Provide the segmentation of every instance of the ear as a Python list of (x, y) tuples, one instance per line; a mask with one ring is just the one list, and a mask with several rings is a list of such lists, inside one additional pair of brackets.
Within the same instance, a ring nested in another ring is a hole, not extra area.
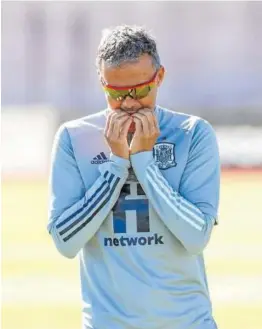
[(162, 65), (159, 69), (156, 80), (157, 81), (157, 85), (159, 88), (162, 83), (164, 79), (165, 75), (165, 69)]

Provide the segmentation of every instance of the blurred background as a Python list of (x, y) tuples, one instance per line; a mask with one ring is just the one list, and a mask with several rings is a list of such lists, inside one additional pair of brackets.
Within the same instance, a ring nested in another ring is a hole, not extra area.
[(7, 329), (80, 329), (81, 315), (81, 300), (79, 286), (78, 259), (68, 260), (59, 255), (46, 231), (48, 192), (48, 177), (50, 154), (54, 133), (62, 122), (90, 114), (106, 107), (104, 96), (98, 82), (95, 64), (96, 52), (103, 28), (120, 24), (132, 24), (143, 25), (152, 31), (157, 40), (162, 63), (166, 68), (166, 78), (159, 92), (158, 104), (173, 110), (198, 115), (210, 121), (217, 133), (220, 150), (222, 167), (220, 222), (205, 253), (209, 284), (216, 318), (220, 329), (262, 329), (262, 242), (261, 238), (262, 220), (261, 202), (262, 184), (262, 2), (195, 2), (155, 2), (67, 1), (2, 1), (1, 6), (1, 43), (2, 154), (2, 328)]

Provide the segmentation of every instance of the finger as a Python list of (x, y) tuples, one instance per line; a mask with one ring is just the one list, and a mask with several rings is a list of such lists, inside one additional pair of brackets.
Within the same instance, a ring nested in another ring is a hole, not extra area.
[(108, 122), (107, 135), (113, 136), (116, 129), (118, 130), (117, 132), (119, 133), (118, 122), (120, 120), (121, 120), (126, 117), (126, 120), (128, 116), (124, 113), (117, 110), (114, 110), (110, 115)]
[(150, 135), (154, 134), (154, 133), (156, 129), (156, 127), (155, 116), (151, 110), (147, 111), (144, 111), (143, 114), (144, 115), (146, 116), (148, 121), (149, 133)]
[(150, 129), (149, 122), (147, 116), (139, 113), (137, 113), (132, 116), (140, 120), (142, 124), (142, 129), (143, 133), (147, 138), (150, 134)]
[(112, 111), (109, 115), (108, 120), (108, 125), (107, 132), (108, 138), (111, 134), (112, 136), (113, 127), (114, 123), (113, 119), (115, 115), (116, 117), (116, 113)]
[(130, 119), (132, 122), (132, 118), (129, 116), (125, 115), (120, 117), (119, 117), (113, 122), (112, 127), (112, 133), (115, 139), (116, 138), (120, 138), (122, 129), (123, 129), (123, 125)]
[(153, 113), (153, 110), (149, 108), (141, 108), (143, 109), (139, 110), (139, 114), (140, 112), (143, 113)]
[(153, 119), (155, 116), (155, 114), (153, 110), (148, 108), (146, 108), (139, 110), (138, 113), (143, 115), (147, 117), (149, 121), (153, 120)]
[(122, 139), (127, 137), (128, 131), (130, 126), (133, 121), (134, 120), (130, 117), (128, 117), (126, 121), (122, 124), (122, 128), (120, 134), (120, 136), (118, 136)]
[(135, 132), (134, 137), (139, 136), (141, 136), (143, 133), (143, 129), (141, 120), (135, 117), (133, 119), (135, 123), (136, 127), (136, 128)]
[(121, 110), (115, 110), (112, 116), (113, 119), (116, 120), (120, 119), (122, 117), (127, 116), (129, 115), (125, 112)]
[(114, 129), (119, 131), (120, 133), (120, 131), (123, 127), (124, 123), (129, 119), (133, 120), (132, 119), (130, 116), (128, 116), (124, 115), (126, 116), (122, 116), (118, 118), (117, 117), (114, 123)]
[(113, 123), (116, 128), (121, 127), (124, 122), (129, 118), (130, 118), (130, 115), (126, 114), (127, 113), (123, 113), (121, 114), (117, 114), (117, 115), (113, 117)]
[(104, 129), (104, 134), (107, 139), (110, 132), (112, 123), (112, 117), (113, 113), (112, 112), (108, 114), (106, 122), (106, 125)]
[(158, 124), (156, 116), (152, 113), (150, 116), (149, 120), (150, 122), (150, 126), (152, 129), (152, 131), (154, 131), (158, 130)]
[(115, 120), (116, 122), (115, 118), (120, 115), (115, 111), (114, 110), (110, 117), (110, 120), (108, 128), (108, 138), (110, 138), (111, 139), (116, 137), (115, 130)]
[(155, 116), (153, 111), (149, 109), (143, 109), (138, 112), (140, 113), (147, 116), (149, 118), (151, 118)]
[(151, 134), (153, 134), (157, 132), (159, 132), (158, 122), (155, 113), (150, 109), (143, 109), (139, 111), (140, 113), (146, 116), (147, 116), (149, 122), (149, 126)]

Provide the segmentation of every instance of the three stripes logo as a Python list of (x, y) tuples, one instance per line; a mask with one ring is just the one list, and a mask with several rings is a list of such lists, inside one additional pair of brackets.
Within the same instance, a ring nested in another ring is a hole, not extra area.
[(101, 164), (105, 162), (108, 162), (109, 160), (104, 153), (105, 152), (99, 152), (101, 153), (96, 156), (96, 158), (95, 156), (91, 162), (91, 164)]
[(93, 220), (94, 217), (105, 207), (106, 207), (116, 189), (118, 184), (119, 184), (120, 178), (111, 173), (111, 174), (107, 171), (103, 174), (103, 179), (97, 184), (96, 188), (91, 195), (87, 198), (85, 200), (81, 207), (75, 208), (68, 212), (65, 212), (65, 214), (59, 221), (56, 225), (56, 228), (63, 241), (66, 242), (76, 235), (80, 231)]

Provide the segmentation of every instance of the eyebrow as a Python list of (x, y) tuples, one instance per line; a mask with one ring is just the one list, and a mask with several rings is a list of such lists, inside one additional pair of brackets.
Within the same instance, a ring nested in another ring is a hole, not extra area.
[(105, 84), (103, 85), (107, 88), (118, 90), (131, 89), (139, 87), (145, 85), (149, 84), (153, 82), (158, 72), (158, 69), (154, 74), (152, 78), (151, 79), (147, 81), (136, 85), (130, 86), (122, 86), (120, 87), (107, 84)]

